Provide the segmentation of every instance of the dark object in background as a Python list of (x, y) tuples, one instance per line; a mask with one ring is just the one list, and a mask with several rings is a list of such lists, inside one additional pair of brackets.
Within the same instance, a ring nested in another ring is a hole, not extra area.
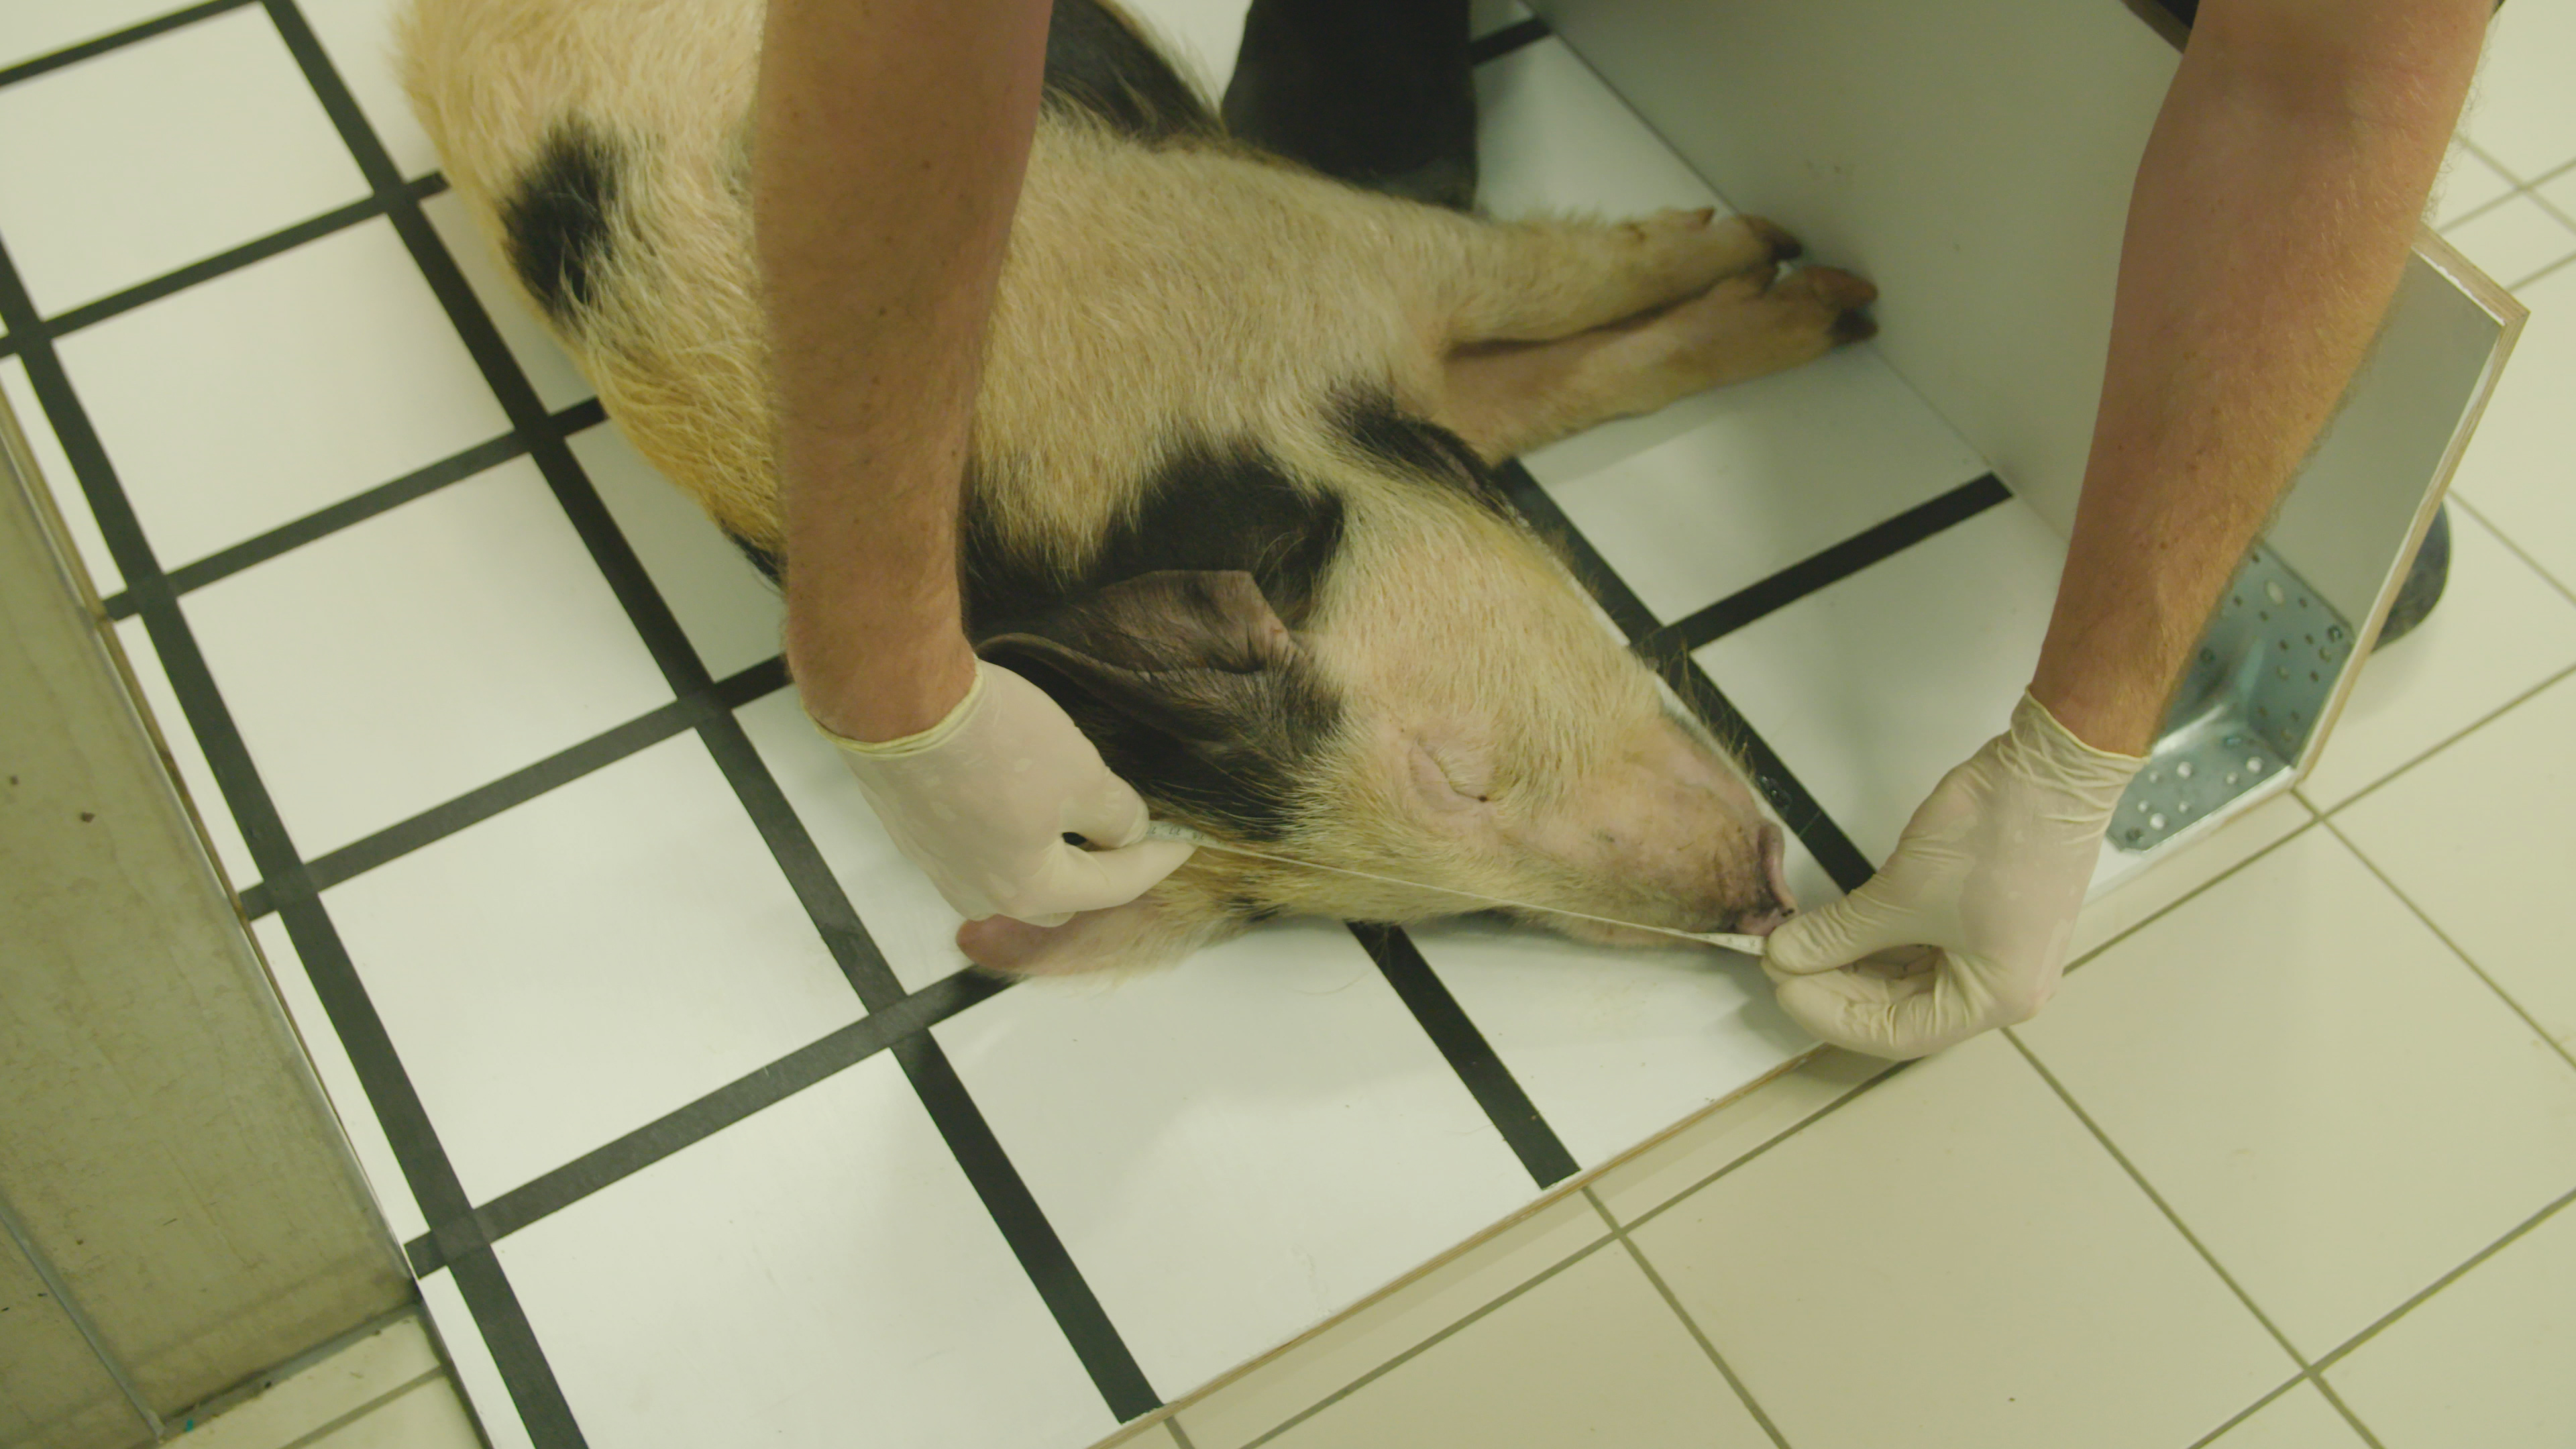
[(1458, 210), (1472, 208), (1476, 184), (1476, 122), (1467, 0), (1253, 0), (1221, 114), (1231, 134), (1256, 146), (1366, 188)]
[(2446, 504), (2437, 513), (2409, 569), (2409, 573), (2380, 630), (2374, 647), (2385, 647), (2416, 628), (2444, 595), (2450, 557), (2450, 531)]

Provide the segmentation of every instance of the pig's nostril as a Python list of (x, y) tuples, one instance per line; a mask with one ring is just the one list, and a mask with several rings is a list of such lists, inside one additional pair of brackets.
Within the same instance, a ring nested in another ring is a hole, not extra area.
[(1797, 902), (1785, 878), (1784, 837), (1778, 826), (1765, 822), (1759, 833), (1758, 846), (1763, 863), (1764, 881), (1784, 917), (1797, 909)]

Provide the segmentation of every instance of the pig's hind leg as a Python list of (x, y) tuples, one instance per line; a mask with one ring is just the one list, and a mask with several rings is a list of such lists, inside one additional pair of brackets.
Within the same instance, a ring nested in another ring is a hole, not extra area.
[(1767, 267), (1730, 278), (1685, 301), (1586, 332), (1545, 342), (1472, 345), (1454, 349), (1443, 364), (1443, 403), (1436, 418), (1489, 461), (1507, 458), (1618, 417), (1648, 413), (1695, 392), (1801, 365), (1839, 345), (1873, 336), (1876, 327), (1861, 309), (1876, 296), (1875, 288), (1858, 277), (1832, 269), (1808, 268), (1775, 280)]
[(1763, 218), (1745, 216), (1716, 217), (1711, 209), (1668, 211), (1628, 222), (1546, 219), (1474, 224), (1448, 278), (1445, 345), (1450, 348), (1505, 342), (1543, 342), (1570, 337), (1699, 295), (1723, 279), (1754, 272), (1766, 276), (1802, 249), (1796, 238)]

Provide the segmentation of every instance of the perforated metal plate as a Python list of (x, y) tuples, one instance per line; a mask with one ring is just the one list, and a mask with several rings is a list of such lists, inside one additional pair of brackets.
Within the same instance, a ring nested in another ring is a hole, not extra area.
[(2148, 851), (2290, 767), (2304, 748), (2354, 642), (2350, 625), (2266, 547), (2255, 548), (2237, 575), (2201, 643), (2146, 767), (2132, 783), (2108, 831), (2113, 845), (2132, 852)]

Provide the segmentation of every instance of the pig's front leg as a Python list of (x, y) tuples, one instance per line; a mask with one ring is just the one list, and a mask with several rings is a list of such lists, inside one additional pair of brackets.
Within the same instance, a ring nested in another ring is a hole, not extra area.
[(1448, 284), (1446, 349), (1502, 342), (1544, 342), (1573, 336), (1699, 295), (1721, 280), (1750, 272), (1768, 276), (1777, 263), (1797, 255), (1801, 245), (1782, 228), (1755, 216), (1719, 218), (1707, 209), (1667, 212), (1623, 223), (1549, 219), (1467, 224)]
[(1874, 325), (1860, 309), (1877, 295), (1870, 283), (1842, 271), (1811, 267), (1773, 282), (1766, 271), (1737, 276), (1660, 312), (1555, 341), (1462, 348), (1450, 354), (1443, 367), (1443, 401), (1435, 417), (1488, 460), (1500, 461), (1617, 417), (1651, 412), (1694, 392), (1800, 365), (1839, 345), (1874, 335)]

